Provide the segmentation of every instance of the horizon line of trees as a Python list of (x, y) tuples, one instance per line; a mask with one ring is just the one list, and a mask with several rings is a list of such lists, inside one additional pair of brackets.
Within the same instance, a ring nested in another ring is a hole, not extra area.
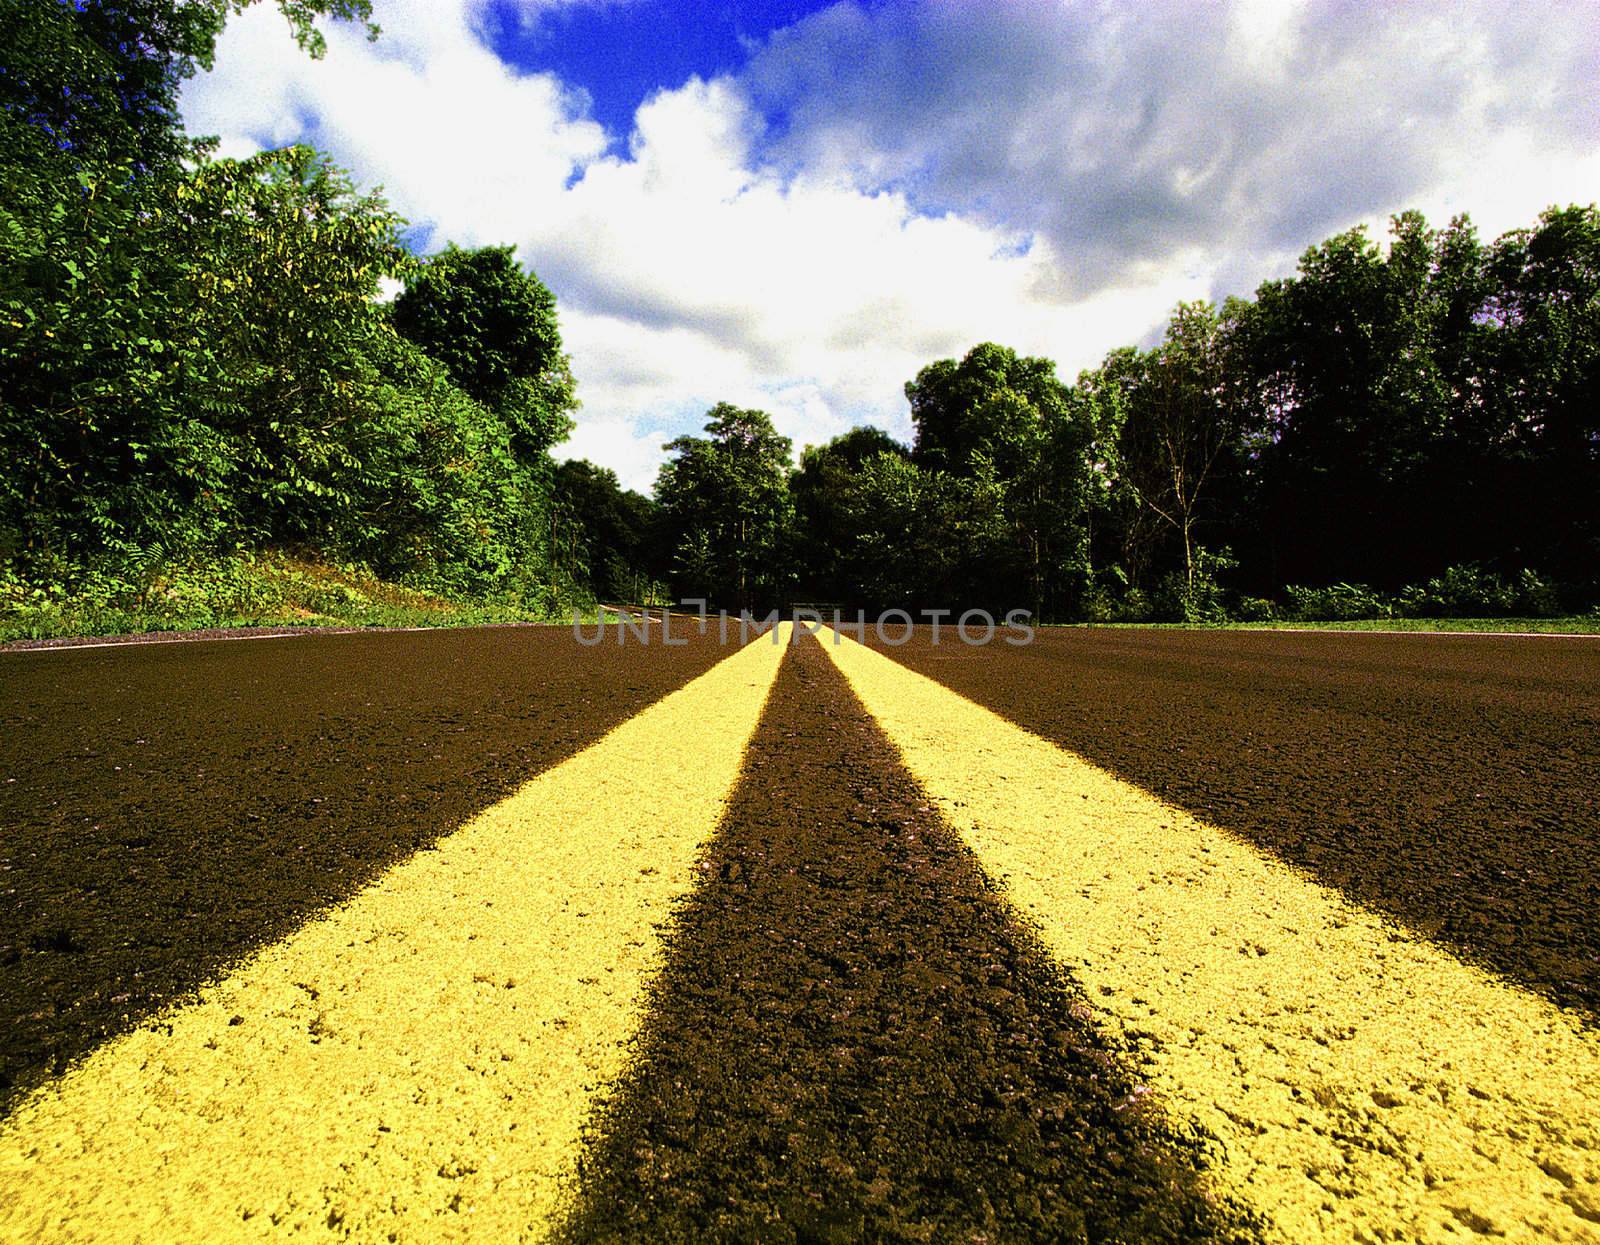
[(1600, 605), (1600, 211), (1578, 206), (1545, 210), (1536, 224), (1484, 244), (1465, 215), (1436, 230), (1416, 211), (1393, 217), (1387, 248), (1356, 227), (1306, 250), (1294, 276), (1262, 283), (1254, 298), (1179, 304), (1155, 348), (1119, 348), (1068, 385), (1050, 362), (990, 342), (925, 367), (905, 386), (915, 436), (909, 446), (868, 425), (801, 452), (798, 467), (767, 413), (720, 404), (708, 412), (705, 434), (671, 441), (651, 498), (624, 491), (590, 464), (562, 469), (609, 481), (610, 526), (585, 525), (591, 547), (628, 574), (596, 582), (601, 595), (624, 599), (628, 585), (663, 580), (673, 593), (736, 608), (802, 599), (856, 607), (1027, 608), (1043, 620), (1329, 616), (1381, 613), (1551, 613)]

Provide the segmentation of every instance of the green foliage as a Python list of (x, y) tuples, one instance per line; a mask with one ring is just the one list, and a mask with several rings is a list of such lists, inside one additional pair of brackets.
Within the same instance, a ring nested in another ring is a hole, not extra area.
[[(1288, 578), (1316, 582), (1373, 573), (1390, 589), (1452, 563), (1484, 559), (1511, 566), (1536, 555), (1547, 572), (1574, 582), (1588, 575), (1600, 546), (1600, 329), (1600, 214), (1593, 207), (1546, 211), (1534, 230), (1515, 231), (1485, 248), (1465, 217), (1436, 232), (1413, 212), (1394, 218), (1387, 255), (1359, 229), (1307, 251), (1296, 278), (1265, 284), (1239, 317), (1234, 364), (1260, 432), (1252, 484), (1258, 556)], [(1507, 496), (1518, 499), (1514, 514), (1502, 504)]]
[(885, 452), (865, 461), (842, 499), (840, 519), (850, 534), (839, 555), (843, 573), (860, 598), (872, 606), (910, 608), (926, 605), (954, 608), (958, 605), (997, 604), (987, 596), (994, 587), (995, 556), (1007, 551), (1010, 533), (1003, 508), (1003, 492), (990, 475), (967, 479), (942, 470), (924, 467), (898, 453)]
[(790, 582), (788, 532), (793, 510), (788, 487), (791, 441), (777, 434), (767, 413), (720, 403), (707, 412), (706, 438), (683, 436), (665, 446), (675, 456), (661, 467), (655, 493), (673, 540), (674, 569), (671, 578), (679, 596), (702, 597), (711, 602), (741, 608), (775, 601)]
[[(0, 134), (6, 165), (22, 163), (21, 156), (64, 162), (69, 172), (88, 167), (125, 166), (141, 171), (174, 168), (197, 148), (181, 129), (177, 97), (183, 81), (212, 63), (215, 44), (228, 16), (249, 7), (256, 0), (0, 0), (0, 46), (6, 49), (6, 70), (0, 77)], [(299, 44), (313, 56), (321, 55), (326, 42), (314, 23), (319, 16), (363, 22), (374, 37), (370, 0), (276, 0)]]
[(571, 413), (577, 405), (569, 361), (562, 353), (554, 296), (536, 277), (517, 266), (511, 246), (464, 250), (452, 247), (417, 268), (392, 308), (398, 331), (444, 365), (456, 386), (496, 413), (509, 425), (514, 451), (523, 462), (539, 462), (547, 450), (571, 433)]
[(881, 608), (955, 607), (967, 605), (1019, 608), (1010, 577), (1029, 572), (1019, 544), (1018, 518), (1027, 496), (1021, 480), (1002, 481), (985, 451), (976, 454), (964, 475), (916, 461), (908, 451), (879, 430), (860, 427), (823, 446), (807, 448), (791, 484), (800, 523), (800, 545), (808, 596)]
[(1127, 520), (1124, 549), (1142, 572), (1162, 535), (1175, 540), (1182, 554), (1181, 583), (1165, 586), (1158, 595), (1158, 609), (1175, 610), (1183, 620), (1216, 611), (1214, 572), (1222, 567), (1197, 545), (1197, 536), (1216, 478), (1240, 450), (1240, 419), (1226, 376), (1224, 323), (1210, 303), (1181, 303), (1170, 320), (1164, 342), (1150, 353), (1127, 352), (1114, 356), (1112, 384), (1117, 394), (1115, 431), (1107, 429), (1103, 439), (1117, 507)]
[(1291, 585), (1285, 590), (1289, 603), (1286, 615), (1292, 619), (1314, 621), (1336, 621), (1389, 618), (1395, 615), (1395, 605), (1391, 598), (1364, 585), (1339, 583), (1318, 588)]
[(926, 367), (905, 388), (917, 434), (913, 454), (918, 466), (973, 484), (978, 498), (994, 496), (1008, 538), (985, 550), (986, 574), (971, 577), (963, 601), (1029, 608), (1037, 615), (1066, 612), (1081, 603), (1091, 578), (1087, 517), (1094, 500), (1093, 454), (1097, 407), (1073, 400), (1049, 359), (1026, 357), (991, 342), (974, 347), (961, 361), (942, 360)]
[(456, 599), (385, 582), (358, 566), (333, 566), (275, 555), (244, 554), (165, 566), (157, 576), (136, 589), (115, 573), (83, 572), (69, 584), (47, 588), (21, 583), (0, 566), (0, 642), (82, 635), (103, 635), (248, 626), (445, 626), (513, 622), (562, 615), (581, 598), (533, 603), (505, 600)]
[(1562, 613), (1561, 592), (1551, 580), (1525, 568), (1509, 580), (1481, 564), (1456, 565), (1420, 584), (1408, 586), (1391, 595), (1362, 585), (1338, 584), (1322, 588), (1288, 587), (1289, 617), (1304, 620), (1333, 621), (1416, 618), (1555, 617)]
[(1230, 616), (1225, 591), (1219, 576), (1239, 565), (1227, 550), (1212, 551), (1196, 545), (1191, 551), (1190, 560), (1184, 568), (1172, 570), (1160, 581), (1153, 598), (1153, 616), (1162, 621), (1190, 623), (1218, 623), (1227, 621)]
[(1269, 598), (1241, 595), (1236, 600), (1230, 614), (1233, 619), (1244, 622), (1268, 622), (1276, 620), (1280, 617), (1279, 607)]
[(576, 579), (588, 582), (601, 600), (622, 603), (654, 604), (665, 600), (665, 586), (659, 581), (664, 569), (657, 546), (659, 519), (656, 503), (640, 494), (622, 488), (614, 472), (581, 460), (562, 462), (555, 470), (552, 517), (554, 558)]
[(0, 218), (0, 312), (11, 330), (0, 342), (0, 442), (19, 465), (0, 501), (27, 557), (56, 551), (71, 558), (159, 550), (178, 558), (197, 548), (319, 541), (350, 534), (386, 483), (379, 476), (389, 430), (384, 379), (375, 363), (390, 333), (373, 303), (379, 277), (403, 271), (409, 260), (397, 241), (398, 221), (376, 196), (357, 197), (343, 177), (308, 149), (296, 148), (127, 184), (81, 174), (70, 201), (58, 200), (26, 223)]
[[(365, 568), (422, 590), (555, 608), (585, 591), (549, 559), (549, 441), (564, 433), (573, 400), (549, 291), (511, 265), (508, 251), (453, 252), (422, 269), (399, 241), (403, 223), (377, 194), (362, 194), (320, 154), (298, 147), (241, 160), (210, 160), (181, 131), (174, 110), (178, 83), (209, 60), (218, 30), (243, 0), (0, 3), (0, 23), (19, 51), (0, 78), (0, 447), (0, 558), (13, 598), (55, 609), (67, 595), (89, 609), (143, 616), (171, 568), (235, 564), (253, 551), (286, 550)], [(381, 279), (410, 278), (424, 292), (468, 293), (492, 330), (441, 365), (400, 335), (377, 296)], [(278, 0), (299, 42), (315, 55), (322, 48), (315, 17), (366, 19), (367, 0)], [(465, 393), (449, 366), (479, 391)], [(213, 583), (200, 596), (228, 593)]]
[[(1307, 250), (1294, 277), (1265, 283), (1252, 301), (1180, 304), (1154, 350), (1117, 349), (1068, 389), (1055, 382), (1052, 364), (988, 343), (924, 368), (906, 388), (916, 435), (912, 464), (867, 469), (841, 445), (806, 451), (793, 485), (802, 525), (802, 562), (816, 594), (837, 599), (937, 605), (1030, 603), (1041, 616), (1215, 622), (1235, 612), (1268, 621), (1282, 593), (1292, 617), (1345, 620), (1467, 613), (1542, 616), (1600, 595), (1600, 212), (1592, 207), (1546, 211), (1537, 225), (1484, 245), (1464, 216), (1436, 231), (1416, 212), (1394, 217), (1386, 249), (1357, 228)], [(1485, 568), (1534, 564), (1509, 582)], [(901, 550), (904, 566), (887, 565), (889, 550)]]
[(1509, 581), (1479, 563), (1451, 567), (1421, 585), (1406, 587), (1399, 595), (1399, 613), (1409, 617), (1494, 617), (1498, 616), (1553, 617), (1561, 612), (1560, 592), (1551, 581), (1525, 568)]
[(1047, 417), (1065, 397), (1051, 360), (1018, 356), (1014, 350), (988, 342), (974, 347), (961, 361), (945, 359), (925, 367), (905, 388), (916, 433), (914, 454), (921, 465), (968, 477), (976, 472), (980, 461), (989, 463), (1003, 479), (1025, 473)]
[(821, 446), (808, 446), (802, 451), (799, 469), (791, 476), (790, 487), (796, 513), (799, 570), (804, 586), (802, 591), (811, 598), (842, 601), (857, 596), (857, 569), (846, 566), (847, 550), (856, 536), (855, 524), (862, 507), (858, 504), (859, 476), (867, 462), (886, 454), (906, 460), (910, 451), (880, 429), (861, 425)]

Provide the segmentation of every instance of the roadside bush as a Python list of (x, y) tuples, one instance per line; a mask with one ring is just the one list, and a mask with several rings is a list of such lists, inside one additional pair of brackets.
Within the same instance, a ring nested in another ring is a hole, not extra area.
[(1225, 601), (1225, 591), (1218, 579), (1218, 574), (1238, 565), (1228, 549), (1216, 551), (1195, 547), (1192, 575), (1186, 576), (1182, 570), (1174, 570), (1162, 578), (1154, 596), (1154, 613), (1159, 620), (1189, 623), (1219, 623), (1227, 621), (1229, 616)]
[(1278, 608), (1270, 599), (1245, 595), (1238, 598), (1232, 612), (1234, 618), (1240, 621), (1251, 622), (1262, 622), (1275, 621), (1278, 617)]
[(1557, 617), (1563, 613), (1562, 593), (1556, 583), (1527, 568), (1518, 573), (1516, 584), (1518, 603), (1517, 608), (1519, 613), (1531, 617)]
[(1384, 594), (1365, 585), (1340, 583), (1317, 588), (1291, 585), (1285, 590), (1289, 601), (1286, 617), (1302, 621), (1343, 621), (1390, 618), (1395, 616), (1394, 602)]
[(1089, 623), (1104, 623), (1116, 620), (1119, 604), (1107, 593), (1102, 590), (1096, 590), (1085, 597), (1077, 614), (1077, 621)]
[(1120, 605), (1115, 616), (1115, 621), (1132, 622), (1144, 622), (1152, 619), (1155, 612), (1150, 596), (1141, 589), (1132, 588), (1127, 593)]
[(1340, 621), (1395, 618), (1556, 617), (1563, 612), (1562, 592), (1557, 584), (1529, 568), (1521, 571), (1510, 581), (1480, 564), (1456, 565), (1422, 584), (1408, 586), (1392, 596), (1363, 585), (1343, 583), (1317, 588), (1288, 586), (1287, 618), (1309, 621)]
[(1133, 585), (1123, 567), (1113, 564), (1101, 568), (1093, 574), (1092, 580), (1079, 601), (1073, 616), (1077, 621), (1089, 623), (1133, 623), (1150, 621), (1154, 612), (1149, 595)]
[(1500, 577), (1478, 564), (1467, 564), (1452, 567), (1421, 585), (1411, 585), (1401, 591), (1400, 601), (1403, 612), (1412, 617), (1493, 616), (1511, 614), (1515, 595)]
[(364, 565), (334, 563), (279, 553), (245, 552), (170, 564), (135, 580), (111, 570), (56, 565), (56, 579), (39, 584), (13, 567), (0, 565), (0, 641), (253, 625), (315, 625), (394, 626), (451, 625), (522, 621), (530, 618), (569, 617), (571, 609), (593, 608), (584, 588), (562, 578), (548, 583), (530, 577), (490, 599), (443, 594), (380, 578)]
[(1530, 569), (1522, 569), (1511, 582), (1486, 567), (1476, 563), (1454, 566), (1423, 584), (1409, 586), (1400, 593), (1401, 609), (1409, 617), (1523, 616), (1552, 618), (1561, 612), (1560, 591), (1554, 583)]

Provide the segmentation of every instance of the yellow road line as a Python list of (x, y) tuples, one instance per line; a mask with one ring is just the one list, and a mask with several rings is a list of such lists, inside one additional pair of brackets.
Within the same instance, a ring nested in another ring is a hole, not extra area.
[(1546, 1000), (1454, 958), (1291, 868), (853, 641), (825, 645), (914, 774), (1110, 1022), (1139, 1036), (1149, 1059), (1146, 1074), (1165, 1109), (1214, 1133), (1221, 1184), (1261, 1209), (1287, 1241), (1465, 1240), (1484, 1233), (1524, 1240), (1600, 1240), (1600, 1038)]
[(561, 1212), (563, 1185), (596, 1090), (620, 1073), (643, 988), (660, 961), (659, 924), (692, 883), (698, 850), (714, 833), (785, 648), (761, 641), (750, 645), (383, 877), (350, 901), (260, 954), (159, 1023), (118, 1039), (24, 1102), (0, 1128), (0, 1240), (224, 1241), (299, 1231), (369, 1240), (517, 1240), (537, 1235)]

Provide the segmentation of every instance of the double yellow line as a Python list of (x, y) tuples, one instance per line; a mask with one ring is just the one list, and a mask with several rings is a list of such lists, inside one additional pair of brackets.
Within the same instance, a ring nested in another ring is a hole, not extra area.
[[(715, 831), (787, 646), (758, 640), (281, 943), (269, 947), (189, 1004), (110, 1044), (25, 1101), (0, 1128), (0, 1240), (147, 1241), (251, 1239), (293, 1231), (381, 1240), (528, 1240), (559, 1224), (585, 1121), (624, 1068), (647, 986), (662, 958), (661, 923), (694, 882), (702, 847)], [(1289, 867), (858, 644), (824, 644), (916, 777), (1113, 1028), (1133, 1036), (1155, 1108), (1210, 1134), (1218, 1191), (1255, 1205), (1281, 1240), (1600, 1240), (1600, 1042), (1560, 1009), (1417, 938)]]

